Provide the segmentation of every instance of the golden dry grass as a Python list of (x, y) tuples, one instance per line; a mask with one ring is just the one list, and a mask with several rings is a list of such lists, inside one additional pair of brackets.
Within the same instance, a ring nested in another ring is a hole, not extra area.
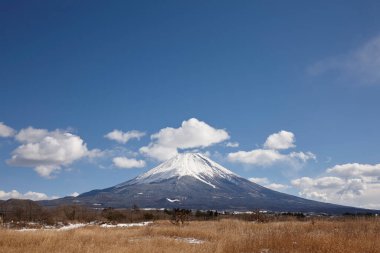
[[(380, 252), (380, 221), (376, 219), (366, 220), (329, 221), (303, 222), (294, 221), (263, 223), (264, 224), (233, 220), (193, 222), (181, 227), (172, 225), (169, 221), (160, 221), (146, 227), (120, 228), (112, 228), (88, 227), (66, 231), (38, 231), (22, 232), (4, 229), (0, 230), (0, 251), (9, 253), (16, 252), (102, 252), (160, 252), (171, 253), (186, 252), (247, 253), (251, 252), (280, 253), (292, 252), (305, 253), (311, 252), (350, 253), (371, 253)], [(186, 241), (178, 240), (182, 238), (194, 238), (206, 241), (201, 244), (190, 244)]]

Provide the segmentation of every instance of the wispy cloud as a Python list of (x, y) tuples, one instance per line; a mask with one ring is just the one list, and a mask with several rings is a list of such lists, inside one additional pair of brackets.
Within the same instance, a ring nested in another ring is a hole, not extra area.
[(239, 147), (239, 143), (237, 142), (227, 142), (226, 145), (226, 147), (234, 148)]
[(331, 74), (344, 81), (345, 82), (351, 82), (360, 85), (380, 85), (380, 36), (373, 38), (354, 50), (346, 54), (325, 59), (318, 62), (309, 67), (307, 71), (312, 75), (316, 75)]
[(278, 191), (284, 191), (291, 187), (288, 185), (276, 183), (270, 182), (270, 180), (268, 178), (264, 177), (262, 178), (249, 178), (249, 180), (253, 182), (263, 186), (270, 189)]
[(138, 141), (141, 137), (145, 136), (145, 133), (140, 131), (135, 130), (127, 131), (129, 132), (124, 132), (120, 130), (116, 130), (116, 129), (106, 134), (104, 137), (110, 140), (116, 141), (116, 142), (120, 143), (125, 144), (132, 139), (138, 139)]

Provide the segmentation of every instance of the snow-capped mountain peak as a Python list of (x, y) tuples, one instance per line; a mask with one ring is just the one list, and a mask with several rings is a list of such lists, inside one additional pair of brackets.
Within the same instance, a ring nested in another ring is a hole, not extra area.
[(46, 201), (46, 205), (74, 204), (80, 202), (86, 205), (107, 207), (130, 208), (134, 205), (145, 208), (180, 208), (208, 210), (266, 210), (286, 212), (307, 212), (340, 213), (348, 212), (352, 213), (363, 212), (368, 210), (359, 209), (308, 200), (271, 190), (254, 183), (235, 174), (201, 154), (185, 153), (172, 158), (149, 171), (133, 179), (112, 187), (83, 193), (74, 199), (66, 198)]
[(201, 154), (197, 153), (182, 153), (174, 157), (163, 163), (143, 174), (134, 179), (133, 183), (143, 184), (146, 183), (158, 182), (175, 177), (180, 178), (184, 176), (190, 176), (209, 185), (214, 188), (216, 187), (212, 182), (218, 179), (225, 179), (230, 180), (234, 177), (238, 176), (229, 170), (214, 162), (205, 156)]

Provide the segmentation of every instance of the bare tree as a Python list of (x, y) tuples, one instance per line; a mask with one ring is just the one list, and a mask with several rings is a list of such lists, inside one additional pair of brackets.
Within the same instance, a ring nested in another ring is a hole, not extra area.
[(171, 221), (172, 224), (178, 225), (182, 225), (187, 221), (189, 220), (189, 217), (191, 213), (191, 210), (181, 209), (175, 208), (173, 211), (173, 215)]

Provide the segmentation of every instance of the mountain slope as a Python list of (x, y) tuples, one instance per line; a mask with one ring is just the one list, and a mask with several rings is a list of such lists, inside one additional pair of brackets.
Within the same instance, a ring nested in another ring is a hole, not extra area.
[(188, 153), (180, 154), (154, 168), (130, 181), (115, 186), (121, 188), (128, 185), (137, 184), (144, 184), (157, 183), (172, 178), (176, 178), (180, 179), (187, 176), (192, 177), (214, 188), (217, 188), (212, 182), (224, 179), (231, 181), (238, 176), (232, 172), (200, 154)]
[(363, 212), (368, 210), (313, 201), (274, 191), (261, 186), (239, 176), (202, 155), (193, 153), (185, 153), (177, 156), (165, 162), (145, 173), (133, 179), (107, 189), (95, 190), (82, 194), (75, 198), (71, 197), (44, 202), (45, 205), (56, 205), (62, 203), (80, 203), (100, 207), (130, 207), (136, 204), (140, 207), (151, 208), (171, 208), (175, 207), (197, 209), (240, 210), (246, 210), (261, 209), (275, 211), (308, 212), (342, 213), (347, 212)]

